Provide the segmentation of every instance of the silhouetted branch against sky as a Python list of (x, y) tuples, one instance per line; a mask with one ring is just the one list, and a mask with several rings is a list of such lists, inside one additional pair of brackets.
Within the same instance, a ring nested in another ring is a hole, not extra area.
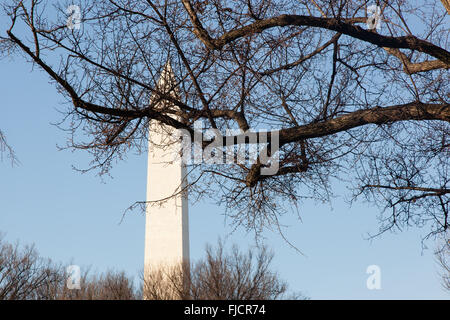
[[(362, 197), (383, 209), (380, 231), (411, 225), (430, 225), (430, 235), (447, 231), (449, 202), (449, 100), (448, 1), (282, 1), (235, 1), (207, 0), (203, 1), (83, 0), (74, 5), (70, 2), (54, 4), (50, 1), (5, 1), (3, 7), (11, 22), (0, 38), (1, 54), (22, 56), (48, 74), (54, 85), (67, 100), (65, 124), (71, 132), (69, 147), (83, 149), (92, 154), (92, 168), (106, 174), (114, 161), (130, 150), (146, 150), (149, 120), (179, 129), (194, 139), (199, 133), (214, 133), (201, 141), (200, 148), (209, 152), (212, 141), (241, 146), (247, 140), (238, 138), (250, 130), (257, 132), (255, 141), (268, 147), (251, 161), (196, 163), (189, 172), (190, 191), (195, 196), (211, 196), (226, 207), (234, 222), (256, 230), (277, 223), (279, 216), (307, 196), (327, 202), (333, 193), (331, 183), (334, 178), (349, 182), (355, 199)], [(165, 88), (157, 85), (161, 72), (169, 59), (176, 78)], [(269, 175), (264, 173), (276, 154), (277, 170)], [(215, 151), (221, 153), (225, 147), (219, 145)], [(200, 120), (203, 128), (195, 128)], [(279, 151), (270, 149), (279, 144)]]

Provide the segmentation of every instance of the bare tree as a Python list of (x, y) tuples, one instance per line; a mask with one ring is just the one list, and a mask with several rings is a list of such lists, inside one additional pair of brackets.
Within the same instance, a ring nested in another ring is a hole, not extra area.
[(436, 260), (441, 270), (442, 283), (443, 289), (450, 293), (450, 240), (447, 235), (441, 239), (441, 243), (435, 252)]
[(34, 246), (25, 246), (21, 247), (18, 242), (14, 245), (3, 241), (0, 236), (0, 300), (132, 300), (141, 298), (139, 291), (133, 284), (133, 281), (123, 272), (110, 271), (103, 273), (90, 275), (88, 268), (80, 276), (80, 289), (71, 289), (67, 287), (67, 280), (70, 278), (65, 269), (62, 265), (53, 263), (50, 259), (46, 259), (39, 256)]
[(6, 138), (2, 131), (0, 129), (0, 160), (3, 160), (5, 156), (10, 159), (12, 165), (16, 164), (20, 163), (19, 162), (11, 146), (7, 143)]
[(15, 245), (7, 243), (6, 244), (0, 236), (0, 300), (23, 300), (46, 299), (51, 291), (64, 279), (61, 275), (61, 268), (53, 263), (48, 259), (44, 259), (38, 256), (37, 252), (33, 246), (26, 246), (22, 249), (17, 242)]
[[(1, 52), (11, 55), (21, 54), (48, 74), (58, 90), (67, 100), (65, 128), (71, 130), (71, 142), (68, 147), (87, 150), (93, 157), (91, 168), (106, 174), (114, 162), (131, 150), (146, 150), (148, 122), (152, 120), (188, 132), (193, 138), (200, 133), (193, 124), (198, 120), (204, 121), (204, 129), (219, 129), (222, 135), (203, 140), (200, 147), (207, 148), (214, 140), (240, 145), (239, 134), (226, 134), (225, 129), (269, 129), (268, 148), (279, 137), (279, 170), (271, 175), (261, 174), (266, 165), (259, 154), (254, 162), (227, 164), (193, 164), (189, 176), (191, 198), (210, 196), (226, 207), (234, 222), (256, 230), (278, 223), (279, 217), (308, 197), (328, 202), (333, 193), (332, 182), (336, 179), (347, 183), (354, 191), (355, 200), (361, 197), (382, 208), (380, 231), (417, 225), (430, 227), (430, 236), (448, 230), (449, 188), (449, 102), (448, 1), (377, 0), (375, 9), (371, 1), (335, 0), (235, 0), (156, 1), (134, 0), (83, 0), (74, 8), (70, 2), (44, 6), (46, 1), (9, 0), (3, 6), (12, 23), (0, 40)], [(158, 77), (168, 58), (172, 61), (177, 80), (169, 90), (157, 88)], [(176, 85), (179, 95), (169, 94)]]
[[(141, 297), (138, 290), (134, 285), (132, 279), (127, 276), (124, 272), (112, 271), (108, 271), (104, 273), (89, 275), (89, 271), (85, 271), (80, 280), (80, 289), (70, 289), (67, 287), (65, 282), (60, 284), (54, 298), (58, 300), (135, 300)], [(67, 280), (67, 276), (63, 278)]]
[(265, 247), (261, 247), (257, 250), (250, 250), (245, 254), (240, 252), (235, 245), (229, 254), (225, 253), (223, 245), (220, 241), (217, 248), (207, 247), (205, 259), (191, 265), (185, 264), (169, 268), (165, 267), (146, 275), (139, 287), (134, 285), (133, 280), (123, 272), (117, 271), (109, 271), (102, 273), (91, 273), (88, 267), (80, 274), (79, 288), (68, 287), (67, 283), (70, 277), (63, 265), (54, 263), (49, 259), (45, 259), (39, 256), (34, 246), (20, 246), (18, 242), (14, 245), (4, 242), (0, 237), (0, 300), (135, 300), (143, 298), (157, 300), (188, 299), (202, 300), (209, 299), (230, 299), (234, 300), (263, 299), (281, 299), (285, 298), (296, 299), (304, 298), (299, 294), (287, 294), (287, 283), (281, 281), (277, 273), (270, 269), (273, 256)]
[(298, 294), (287, 295), (287, 284), (280, 279), (278, 274), (270, 269), (273, 253), (269, 252), (266, 247), (262, 247), (257, 250), (249, 250), (244, 254), (234, 245), (230, 253), (225, 253), (223, 243), (219, 242), (217, 248), (207, 247), (205, 259), (192, 264), (182, 264), (158, 269), (145, 275), (143, 279), (143, 294), (146, 299), (155, 300), (170, 300), (174, 299), (195, 300), (268, 300), (289, 298), (294, 299), (305, 298)]

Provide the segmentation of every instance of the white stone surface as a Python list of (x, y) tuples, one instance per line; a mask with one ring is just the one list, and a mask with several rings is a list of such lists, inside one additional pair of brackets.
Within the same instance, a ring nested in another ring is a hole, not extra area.
[[(181, 143), (177, 137), (174, 129), (160, 124), (153, 120), (149, 127), (149, 145), (147, 177), (147, 201), (145, 237), (145, 265), (144, 270), (145, 274), (155, 269), (169, 267), (179, 263), (189, 261), (188, 203), (186, 194), (182, 192), (187, 183), (186, 178), (186, 168), (183, 164), (180, 157)], [(172, 68), (168, 62), (161, 76), (158, 86), (160, 88), (168, 87), (174, 80)], [(172, 90), (170, 94), (177, 95)], [(157, 201), (166, 199), (160, 203)]]

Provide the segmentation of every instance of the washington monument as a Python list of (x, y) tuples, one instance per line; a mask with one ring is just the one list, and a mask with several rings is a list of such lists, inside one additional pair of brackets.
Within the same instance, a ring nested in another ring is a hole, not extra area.
[[(187, 184), (186, 177), (186, 169), (180, 156), (181, 142), (177, 137), (175, 129), (161, 124), (155, 120), (151, 120), (149, 126), (149, 144), (147, 178), (145, 244), (145, 256), (144, 275), (161, 268), (165, 268), (189, 261), (188, 203), (186, 194), (182, 191)], [(175, 97), (178, 95), (175, 77), (170, 62), (167, 62), (162, 72), (156, 88), (165, 94), (169, 94)], [(164, 102), (157, 104), (156, 108), (166, 109), (176, 107), (168, 103)]]

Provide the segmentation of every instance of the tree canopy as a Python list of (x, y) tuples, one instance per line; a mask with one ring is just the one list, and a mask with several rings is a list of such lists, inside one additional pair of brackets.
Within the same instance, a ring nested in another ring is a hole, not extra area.
[[(196, 163), (189, 166), (189, 193), (191, 198), (209, 196), (226, 207), (234, 222), (256, 230), (278, 223), (278, 217), (308, 197), (328, 202), (333, 193), (333, 181), (340, 180), (347, 184), (354, 199), (363, 198), (382, 209), (380, 231), (412, 225), (430, 226), (430, 235), (447, 231), (450, 187), (449, 147), (450, 111), (449, 79), (450, 55), (448, 47), (450, 5), (448, 0), (437, 1), (267, 0), (206, 1), (82, 0), (78, 4), (31, 0), (8, 0), (2, 6), (12, 22), (0, 39), (0, 52), (4, 55), (21, 55), (46, 72), (57, 89), (67, 100), (62, 124), (72, 137), (68, 147), (84, 149), (92, 154), (92, 168), (106, 174), (114, 162), (131, 150), (146, 151), (149, 120), (184, 131), (195, 137), (195, 123), (201, 119), (205, 129), (219, 129), (223, 140), (238, 144), (240, 140), (224, 132), (266, 129), (269, 133), (266, 144), (270, 145), (275, 135), (279, 140), (279, 168), (275, 174), (264, 175), (260, 172), (267, 165), (258, 158), (253, 162), (225, 164)], [(159, 75), (169, 59), (176, 78), (171, 88), (158, 87)], [(201, 147), (205, 148), (214, 140), (211, 136)], [(173, 107), (161, 108), (161, 101)], [(170, 94), (176, 86), (177, 95)]]

